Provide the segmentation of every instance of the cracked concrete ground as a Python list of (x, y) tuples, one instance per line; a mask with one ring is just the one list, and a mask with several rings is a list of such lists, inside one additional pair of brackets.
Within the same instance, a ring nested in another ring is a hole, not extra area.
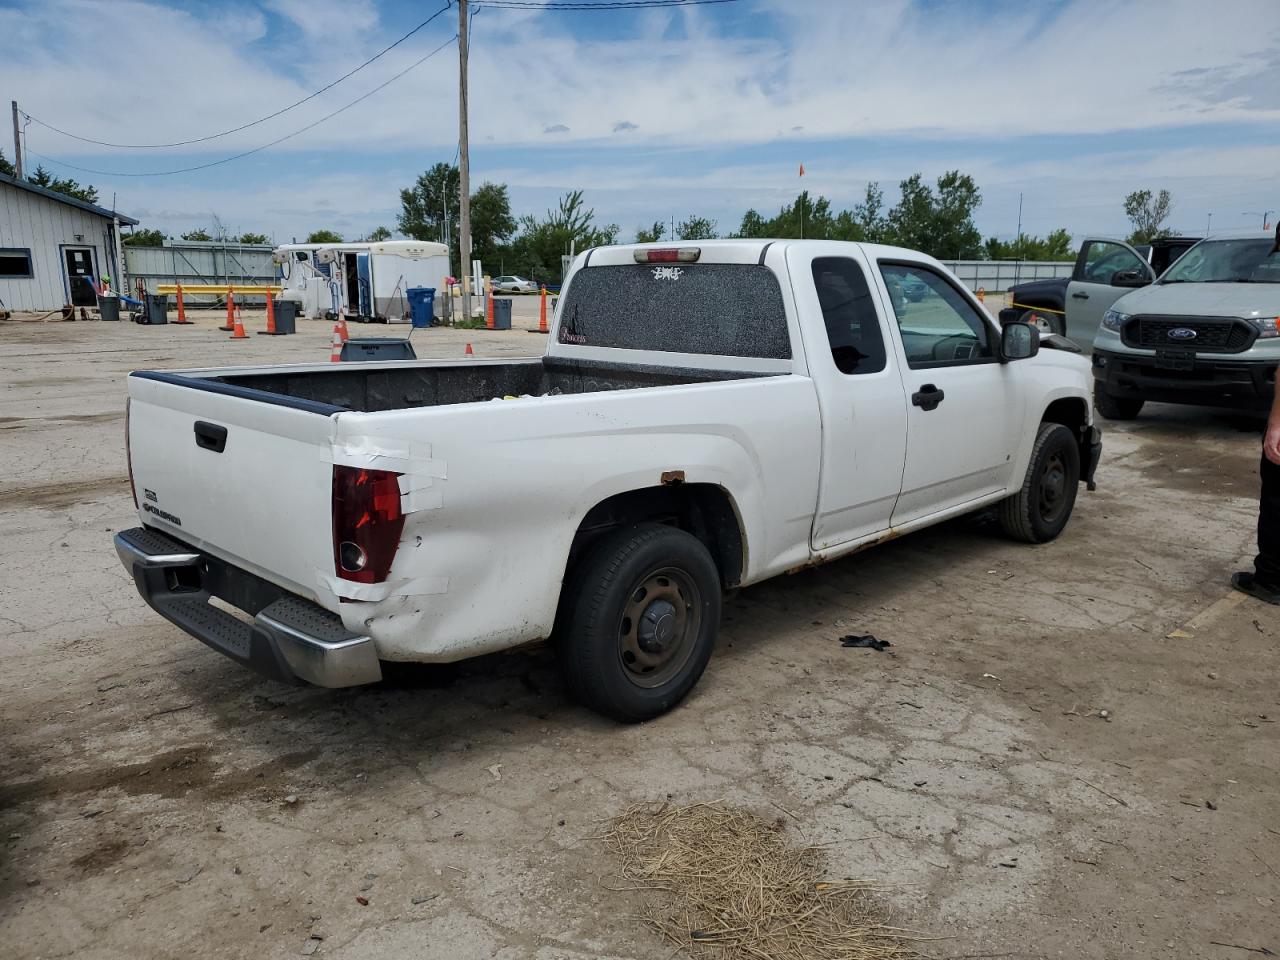
[[(0, 582), (3, 586), (0, 692), (0, 941), (11, 958), (263, 957), (570, 958), (668, 958), (671, 948), (633, 920), (633, 894), (611, 890), (611, 863), (595, 840), (601, 821), (644, 799), (724, 800), (786, 818), (796, 838), (827, 845), (834, 875), (884, 880), (898, 922), (940, 940), (924, 945), (934, 957), (1240, 958), (1244, 948), (1280, 950), (1280, 719), (1278, 620), (1271, 608), (1229, 594), (1224, 579), (1252, 553), (1259, 424), (1205, 411), (1154, 405), (1134, 424), (1107, 424), (1099, 492), (1082, 496), (1064, 537), (1040, 548), (1009, 543), (980, 516), (914, 535), (831, 565), (744, 590), (728, 601), (721, 644), (699, 688), (675, 713), (644, 726), (617, 727), (566, 701), (548, 652), (514, 652), (443, 669), (400, 669), (379, 686), (341, 691), (283, 687), (252, 675), (178, 631), (143, 605), (111, 550), (110, 533), (135, 524), (122, 445), (124, 374), (130, 369), (327, 358), (328, 328), (304, 322), (299, 336), (230, 343), (207, 316), (192, 328), (74, 323), (0, 325)], [(431, 330), (414, 335), (420, 355), (521, 355), (542, 350), (536, 335)], [(839, 636), (870, 632), (893, 643), (887, 652), (841, 648)], [(537, 308), (519, 302), (517, 327)]]

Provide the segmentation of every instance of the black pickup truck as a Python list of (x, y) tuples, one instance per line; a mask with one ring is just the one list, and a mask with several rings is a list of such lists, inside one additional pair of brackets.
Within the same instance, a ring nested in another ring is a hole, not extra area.
[[(1002, 324), (1014, 320), (1028, 322), (1052, 333), (1067, 334), (1065, 321), (1068, 284), (1073, 280), (1089, 280), (1091, 273), (1107, 266), (1097, 259), (1086, 259), (1092, 238), (1088, 238), (1082, 244), (1072, 276), (1031, 281), (1011, 286), (1008, 290), (1011, 306), (1000, 311), (999, 319)], [(1149, 244), (1135, 245), (1132, 249), (1145, 259), (1157, 277), (1202, 238), (1180, 236), (1158, 239)]]

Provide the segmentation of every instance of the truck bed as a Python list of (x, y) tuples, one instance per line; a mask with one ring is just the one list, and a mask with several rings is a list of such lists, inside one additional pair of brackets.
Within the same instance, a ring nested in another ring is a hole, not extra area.
[(508, 362), (475, 361), (450, 365), (437, 362), (382, 364), (335, 365), (330, 369), (273, 370), (219, 375), (150, 373), (136, 375), (271, 402), (287, 398), (320, 413), (344, 411), (374, 412), (490, 401), (510, 396), (540, 396), (668, 386), (752, 378), (766, 374), (736, 371), (632, 365), (541, 358)]

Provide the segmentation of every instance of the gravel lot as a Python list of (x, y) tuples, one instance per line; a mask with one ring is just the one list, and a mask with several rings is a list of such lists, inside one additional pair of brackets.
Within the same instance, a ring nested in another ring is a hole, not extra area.
[[(964, 519), (820, 568), (742, 591), (727, 603), (722, 645), (693, 697), (667, 718), (619, 728), (566, 701), (547, 651), (522, 651), (443, 669), (405, 669), (376, 687), (337, 691), (285, 687), (257, 678), (169, 625), (142, 603), (111, 549), (111, 533), (135, 523), (122, 444), (124, 376), (128, 370), (327, 358), (329, 326), (304, 320), (296, 337), (228, 341), (211, 314), (190, 328), (94, 323), (0, 323), (0, 582), (3, 586), (0, 692), (0, 941), (5, 957), (149, 958), (328, 957), (369, 958), (669, 958), (672, 949), (633, 920), (632, 893), (610, 889), (612, 864), (596, 840), (601, 821), (644, 799), (724, 800), (787, 819), (796, 838), (828, 845), (834, 876), (882, 879), (899, 923), (941, 940), (923, 945), (933, 957), (1236, 958), (1280, 950), (1280, 621), (1268, 607), (1230, 593), (1225, 578), (1253, 552), (1259, 420), (1155, 404), (1134, 424), (1107, 424), (1098, 492), (1080, 497), (1074, 519), (1058, 542), (1035, 548), (1008, 542), (983, 518)], [(428, 330), (414, 336), (420, 356), (529, 355), (545, 343), (522, 329), (507, 333)], [(870, 632), (893, 643), (886, 652), (840, 647), (841, 634)], [(536, 323), (536, 299), (518, 301), (516, 326)]]

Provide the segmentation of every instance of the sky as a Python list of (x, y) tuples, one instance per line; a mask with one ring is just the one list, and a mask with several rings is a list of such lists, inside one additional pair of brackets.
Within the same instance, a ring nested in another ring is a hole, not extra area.
[[(918, 171), (930, 180), (952, 168), (973, 175), (983, 194), (975, 219), (984, 236), (1015, 237), (1021, 195), (1023, 232), (1041, 234), (1063, 226), (1075, 236), (1127, 234), (1121, 199), (1133, 189), (1171, 190), (1174, 228), (1191, 232), (1261, 226), (1261, 211), (1280, 209), (1280, 0), (753, 0), (666, 9), (576, 12), (487, 8), (471, 4), (470, 119), (472, 184), (506, 183), (515, 215), (544, 213), (565, 191), (580, 188), (601, 223), (617, 223), (625, 241), (642, 225), (700, 214), (731, 233), (748, 207), (770, 216), (804, 188), (848, 209), (877, 181), (892, 203), (900, 180)], [(179, 147), (129, 150), (86, 143), (49, 128), (111, 143), (170, 143), (209, 136), (269, 115), (331, 83), (446, 6), (439, 0), (0, 0), (0, 95), (34, 118), (24, 126), (27, 163), (97, 186), (102, 202), (172, 236), (219, 220), (229, 232), (264, 232), (280, 243), (325, 227), (353, 239), (382, 224), (394, 230), (400, 190), (436, 161), (453, 162), (458, 146), (456, 4), (371, 65), (300, 106), (233, 134)], [(242, 158), (189, 172), (153, 175), (221, 161), (301, 130), (298, 135)], [(14, 156), (6, 122), (0, 145)], [(362, 101), (329, 120), (321, 119), (360, 97)]]

